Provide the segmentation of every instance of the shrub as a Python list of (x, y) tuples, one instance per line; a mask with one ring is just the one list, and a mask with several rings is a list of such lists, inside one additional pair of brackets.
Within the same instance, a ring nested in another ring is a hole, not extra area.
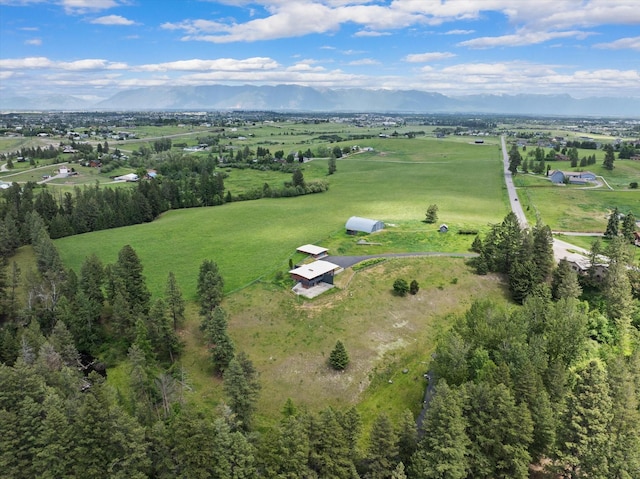
[(637, 189), (638, 187), (638, 182), (631, 182), (630, 184), (630, 188), (633, 189)]
[(393, 289), (395, 293), (399, 296), (404, 297), (409, 291), (409, 286), (405, 279), (396, 279), (393, 284)]
[(409, 291), (411, 295), (413, 295), (417, 294), (419, 290), (419, 286), (418, 282), (414, 279), (415, 280), (412, 280), (409, 287)]

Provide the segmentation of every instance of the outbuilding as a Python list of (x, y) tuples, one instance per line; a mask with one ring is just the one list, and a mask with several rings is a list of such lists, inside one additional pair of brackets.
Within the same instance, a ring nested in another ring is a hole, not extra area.
[(371, 233), (384, 229), (384, 224), (382, 221), (354, 216), (351, 216), (347, 221), (345, 226), (347, 234), (356, 235), (358, 232)]
[(438, 231), (441, 233), (447, 233), (448, 231), (448, 226), (445, 224), (441, 224)]
[(323, 283), (333, 284), (334, 274), (342, 267), (327, 261), (319, 260), (312, 263), (304, 265), (289, 271), (293, 280), (299, 282), (304, 289), (310, 288), (322, 282)]
[(297, 248), (297, 251), (301, 253), (306, 254), (316, 259), (319, 259), (323, 257), (327, 256), (328, 249), (314, 245), (310, 244), (306, 244)]

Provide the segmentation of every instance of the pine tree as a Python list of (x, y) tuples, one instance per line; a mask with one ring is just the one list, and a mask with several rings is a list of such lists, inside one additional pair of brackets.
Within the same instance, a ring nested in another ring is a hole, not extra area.
[(329, 358), (329, 363), (332, 368), (339, 371), (345, 370), (349, 363), (349, 359), (348, 354), (344, 345), (339, 339), (334, 348), (331, 352)]
[(330, 407), (320, 412), (318, 417), (312, 417), (309, 426), (310, 447), (309, 464), (311, 469), (321, 478), (354, 479), (358, 477), (355, 467), (351, 459), (351, 451), (343, 429), (336, 418), (336, 414)]
[(559, 455), (557, 459), (558, 467), (566, 477), (575, 478), (606, 479), (610, 477), (608, 459), (610, 454), (611, 438), (609, 430), (612, 419), (612, 404), (609, 392), (606, 370), (598, 360), (592, 360), (577, 372), (576, 383), (567, 399), (567, 408), (564, 420), (564, 426), (561, 430), (562, 437), (559, 443)]
[(370, 434), (370, 444), (367, 452), (368, 466), (368, 471), (365, 477), (371, 479), (384, 479), (390, 477), (398, 461), (398, 448), (397, 437), (390, 419), (384, 413), (378, 415), (374, 421)]
[(633, 244), (635, 239), (634, 234), (636, 230), (636, 219), (632, 212), (629, 212), (624, 218), (622, 224), (621, 233), (625, 240), (631, 244)]
[(215, 371), (221, 373), (227, 368), (235, 353), (234, 344), (227, 332), (227, 319), (226, 314), (222, 308), (217, 307), (211, 312), (206, 314), (204, 318), (201, 327), (204, 331), (205, 340), (207, 341), (212, 363)]
[(528, 479), (528, 469), (531, 459), (528, 449), (532, 441), (533, 424), (529, 412), (524, 404), (517, 405), (508, 388), (503, 384), (492, 385), (482, 382), (477, 384), (467, 382), (466, 391), (468, 401), (465, 407), (465, 416), (469, 424), (467, 431), (470, 441), (469, 472), (471, 477), (490, 477), (498, 479)]
[(409, 292), (411, 295), (415, 295), (417, 294), (419, 290), (419, 286), (418, 282), (414, 279), (415, 280), (412, 280), (409, 286)]
[(619, 212), (616, 206), (609, 216), (607, 226), (604, 235), (605, 238), (611, 239), (618, 236), (619, 232)]
[(610, 144), (604, 145), (605, 155), (602, 166), (606, 169), (609, 170), (613, 170), (614, 168), (614, 164), (615, 156), (613, 146)]
[(425, 222), (431, 224), (436, 223), (438, 219), (438, 208), (437, 204), (432, 204), (428, 206), (428, 208), (426, 214)]
[(201, 309), (200, 314), (204, 315), (208, 312), (212, 312), (221, 303), (223, 296), (224, 281), (218, 270), (217, 264), (210, 260), (204, 260), (200, 267), (197, 286), (197, 295), (201, 305)]
[(582, 293), (582, 289), (578, 281), (577, 274), (566, 259), (561, 259), (553, 273), (552, 288), (552, 297), (557, 300), (561, 299), (572, 298), (577, 299)]
[(167, 304), (170, 316), (172, 320), (174, 330), (177, 330), (178, 326), (181, 325), (185, 318), (184, 314), (185, 310), (185, 304), (180, 287), (177, 283), (175, 276), (173, 272), (169, 272), (165, 289), (165, 300)]
[(337, 164), (335, 155), (332, 155), (329, 160), (328, 163), (328, 174), (331, 175), (335, 173), (337, 169), (336, 162)]
[(235, 413), (240, 423), (240, 427), (247, 431), (251, 429), (259, 391), (260, 387), (257, 378), (257, 374), (251, 362), (243, 355), (239, 353), (238, 358), (232, 359), (224, 373), (224, 389), (228, 398), (231, 410)]
[(555, 265), (555, 261), (553, 249), (553, 239), (550, 227), (543, 224), (539, 219), (533, 229), (533, 237), (532, 254), (534, 263), (535, 279), (536, 283), (541, 283), (547, 281), (550, 277)]
[(105, 279), (105, 271), (102, 262), (94, 252), (83, 261), (80, 272), (79, 284), (81, 289), (89, 299), (99, 305), (103, 305), (104, 297), (103, 287)]
[(462, 397), (459, 391), (449, 387), (445, 380), (440, 380), (437, 385), (436, 392), (431, 401), (423, 426), (426, 433), (413, 456), (409, 469), (410, 477), (418, 479), (465, 479), (469, 468), (469, 452), (470, 442), (466, 432), (467, 423), (463, 413), (463, 406)]
[[(640, 369), (633, 370), (634, 362), (633, 356), (628, 360), (621, 356), (616, 356), (610, 360), (608, 366), (609, 376), (608, 380), (612, 405), (612, 420), (610, 425), (611, 437), (611, 449), (609, 459), (610, 477), (619, 478), (629, 478), (640, 477), (640, 413), (639, 404), (640, 398), (635, 387), (635, 382), (640, 380)], [(634, 356), (638, 356), (637, 350)]]

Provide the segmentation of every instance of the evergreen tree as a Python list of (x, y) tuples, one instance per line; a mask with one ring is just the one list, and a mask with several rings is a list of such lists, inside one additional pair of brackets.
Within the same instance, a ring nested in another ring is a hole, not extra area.
[(201, 309), (200, 314), (204, 315), (208, 312), (212, 312), (221, 303), (223, 296), (224, 281), (218, 270), (217, 264), (210, 260), (204, 260), (200, 267), (197, 286), (197, 295), (201, 305)]
[(534, 264), (535, 280), (538, 284), (547, 281), (550, 277), (555, 265), (553, 246), (553, 239), (550, 227), (545, 225), (539, 219), (533, 229), (533, 238), (532, 253)]
[(610, 455), (611, 438), (609, 430), (612, 419), (612, 404), (609, 392), (606, 370), (598, 360), (592, 360), (577, 372), (576, 382), (567, 399), (567, 407), (559, 445), (559, 455), (557, 459), (557, 465), (564, 476), (572, 479), (576, 478), (606, 479), (610, 477), (608, 459)]
[(305, 423), (299, 418), (294, 416), (288, 416), (269, 433), (261, 436), (260, 454), (258, 456), (261, 462), (259, 469), (263, 477), (270, 477), (282, 479), (312, 478), (312, 473), (307, 464), (310, 451), (310, 442)]
[(367, 453), (368, 470), (365, 477), (371, 479), (385, 479), (390, 477), (398, 462), (398, 448), (397, 437), (390, 419), (384, 413), (378, 415), (373, 423), (370, 435), (369, 447)]
[(227, 368), (234, 356), (234, 345), (227, 332), (227, 321), (226, 314), (222, 308), (216, 307), (212, 312), (208, 313), (203, 320), (201, 327), (204, 331), (204, 337), (207, 342), (215, 372), (222, 373)]
[(571, 298), (577, 299), (582, 293), (582, 289), (578, 281), (577, 274), (566, 259), (561, 259), (553, 273), (552, 288), (552, 295), (555, 300)]
[(462, 397), (459, 391), (449, 387), (445, 380), (440, 380), (437, 385), (436, 392), (431, 401), (423, 426), (426, 433), (412, 459), (409, 471), (411, 477), (417, 479), (465, 479), (469, 468), (469, 452), (470, 442), (466, 432), (467, 423), (463, 413), (463, 404)]
[(243, 355), (239, 353), (238, 358), (232, 359), (224, 373), (224, 388), (229, 400), (229, 405), (231, 409), (236, 415), (242, 428), (246, 431), (251, 429), (258, 395), (260, 387), (257, 378), (257, 374), (251, 362)]
[[(610, 360), (608, 367), (609, 375), (608, 380), (612, 405), (612, 418), (610, 426), (611, 439), (609, 443), (611, 447), (609, 461), (610, 477), (617, 478), (629, 478), (640, 477), (640, 411), (639, 407), (640, 397), (636, 390), (635, 382), (640, 380), (640, 369), (633, 370), (634, 362), (633, 356), (628, 360), (621, 356), (616, 356)], [(638, 350), (634, 355), (638, 357)]]
[(333, 155), (329, 158), (328, 165), (328, 174), (331, 175), (335, 173), (337, 169), (336, 163), (337, 163), (335, 155)]
[(428, 208), (426, 214), (425, 222), (431, 224), (436, 223), (438, 219), (438, 208), (437, 204), (432, 204), (428, 206)]
[(173, 272), (169, 272), (165, 289), (165, 300), (168, 307), (169, 315), (172, 321), (174, 330), (177, 330), (178, 326), (183, 322), (185, 318), (184, 314), (185, 310), (185, 302), (182, 296), (182, 292), (177, 282)]
[(409, 291), (410, 290), (409, 285), (404, 279), (400, 278), (399, 278), (394, 281), (393, 286), (394, 293), (399, 296), (404, 297)]
[(110, 279), (115, 285), (115, 291), (120, 293), (130, 313), (135, 315), (148, 313), (151, 294), (148, 290), (143, 272), (143, 267), (134, 249), (129, 245), (125, 245), (119, 252), (117, 261), (111, 273), (112, 277)]
[(613, 170), (614, 168), (614, 162), (615, 158), (614, 149), (612, 145), (608, 144), (604, 146), (605, 155), (602, 166), (606, 169), (609, 170)]
[[(304, 189), (305, 187), (305, 182), (303, 174), (301, 170), (299, 169), (295, 169), (292, 175), (292, 183), (295, 188), (299, 187)], [(300, 160), (301, 162), (302, 160), (302, 156), (299, 156)]]
[(104, 295), (103, 288), (105, 280), (105, 271), (102, 263), (95, 253), (93, 253), (86, 258), (85, 259), (81, 267), (79, 284), (81, 289), (89, 300), (93, 301), (98, 305), (102, 306), (104, 299)]
[(516, 405), (515, 400), (506, 386), (502, 384), (493, 385), (482, 382), (477, 384), (467, 382), (466, 391), (468, 401), (465, 407), (465, 413), (468, 423), (467, 433), (471, 442), (469, 460), (469, 472), (471, 477), (490, 477), (500, 479), (528, 479), (528, 469), (531, 459), (528, 449), (532, 441), (533, 425), (529, 411), (524, 404)]
[(628, 243), (633, 244), (634, 242), (634, 233), (636, 230), (636, 219), (632, 212), (629, 212), (624, 218), (622, 224), (621, 233), (622, 235)]
[(406, 409), (403, 413), (398, 424), (397, 429), (399, 455), (399, 459), (403, 465), (409, 465), (411, 462), (411, 458), (417, 448), (417, 444), (418, 438), (415, 418), (410, 410)]
[(618, 236), (619, 232), (619, 212), (616, 206), (609, 216), (607, 226), (604, 234), (604, 238), (611, 239)]
[(339, 423), (333, 409), (329, 408), (320, 412), (318, 417), (312, 417), (309, 426), (310, 448), (309, 463), (310, 467), (319, 478), (354, 479), (358, 477), (355, 467), (351, 459), (351, 450), (343, 429)]
[(415, 280), (412, 280), (409, 286), (409, 292), (411, 295), (415, 295), (417, 294), (419, 290), (419, 286), (418, 282), (414, 279)]
[(339, 339), (334, 348), (331, 352), (329, 358), (329, 365), (334, 369), (340, 371), (345, 370), (349, 363), (349, 359), (348, 354), (344, 345)]

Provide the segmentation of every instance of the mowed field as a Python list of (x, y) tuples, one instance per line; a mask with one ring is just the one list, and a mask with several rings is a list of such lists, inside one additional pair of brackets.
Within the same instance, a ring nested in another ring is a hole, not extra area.
[[(474, 237), (454, 233), (463, 227), (485, 230), (488, 224), (500, 221), (507, 211), (497, 138), (491, 144), (474, 145), (464, 140), (411, 139), (379, 139), (360, 145), (376, 148), (373, 152), (362, 153), (338, 160), (336, 174), (326, 177), (327, 160), (319, 159), (301, 165), (306, 179), (323, 178), (331, 184), (328, 192), (300, 197), (237, 202), (215, 207), (170, 211), (152, 223), (64, 238), (55, 241), (65, 264), (78, 271), (85, 257), (94, 252), (106, 263), (115, 262), (122, 245), (131, 244), (142, 261), (150, 289), (155, 297), (162, 295), (168, 272), (173, 270), (187, 300), (194, 300), (198, 267), (205, 258), (216, 261), (224, 278), (226, 296), (223, 305), (230, 315), (229, 330), (238, 350), (246, 351), (261, 373), (260, 421), (264, 423), (276, 417), (288, 396), (297, 404), (320, 410), (327, 405), (357, 405), (370, 418), (382, 409), (394, 415), (409, 407), (417, 413), (425, 385), (423, 375), (439, 331), (448, 328), (448, 315), (462, 313), (476, 297), (505, 297), (504, 283), (498, 277), (477, 277), (462, 258), (416, 258), (391, 260), (359, 272), (348, 269), (336, 278), (337, 288), (314, 300), (302, 300), (291, 293), (287, 280), (276, 280), (278, 272), (285, 278), (289, 260), (301, 244), (314, 243), (330, 247), (335, 254), (372, 254), (393, 251), (467, 251)], [(190, 398), (204, 407), (213, 407), (223, 396), (220, 381), (212, 377), (205, 347), (199, 337), (196, 307), (190, 307), (190, 316), (181, 335), (187, 346), (182, 359), (192, 391)], [(375, 218), (390, 224), (387, 230), (366, 238), (382, 245), (363, 248), (344, 232), (344, 222), (353, 215)], [(338, 338), (345, 343), (353, 363), (346, 373), (331, 372), (325, 361)], [(392, 295), (392, 283), (398, 277), (417, 280), (422, 288), (417, 295), (401, 299)], [(231, 169), (226, 184), (229, 189), (251, 186), (253, 171)], [(435, 225), (424, 224), (425, 211), (432, 202), (439, 206), (439, 223)], [(126, 364), (114, 369), (114, 378), (126, 378)], [(435, 231), (440, 222), (448, 223), (451, 232), (443, 235)], [(282, 174), (281, 182), (291, 177)]]

